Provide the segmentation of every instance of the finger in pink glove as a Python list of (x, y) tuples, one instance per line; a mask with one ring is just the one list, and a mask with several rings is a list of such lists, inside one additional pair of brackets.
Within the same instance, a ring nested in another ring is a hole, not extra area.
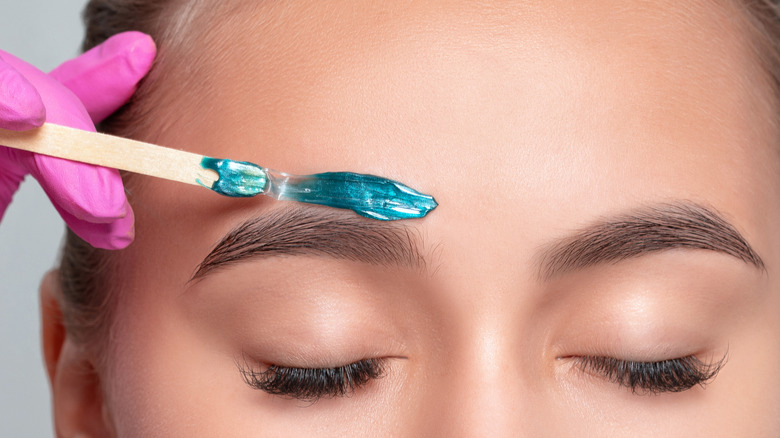
[[(150, 67), (154, 56), (154, 44), (148, 36), (133, 32), (119, 35), (83, 55), (55, 69), (53, 76), (49, 76), (17, 58), (0, 52), (5, 62), (3, 66), (9, 73), (9, 77), (16, 81), (15, 99), (22, 102), (34, 102), (27, 107), (40, 110), (40, 106), (35, 106), (35, 96), (43, 102), (46, 121), (86, 130), (95, 131), (92, 121), (80, 98), (90, 105), (91, 112), (97, 118), (105, 117), (124, 103), (133, 93), (138, 82)], [(77, 234), (96, 247), (114, 249), (126, 247), (133, 240), (133, 215), (124, 193), (121, 178), (116, 170), (103, 168), (4, 148), (0, 149), (0, 218), (24, 174), (30, 173), (37, 179), (69, 227)], [(36, 126), (36, 118), (28, 117), (26, 122), (15, 122), (17, 127)], [(78, 97), (53, 78), (63, 78), (67, 84), (79, 93)], [(23, 108), (15, 113), (36, 114)]]
[(12, 130), (22, 130), (31, 129), (42, 125), (45, 119), (46, 110), (39, 94), (28, 80), (0, 57), (0, 105), (0, 128)]
[(100, 45), (86, 52), (77, 58), (64, 62), (49, 74), (73, 92), (81, 101), (95, 124), (99, 123), (127, 102), (137, 89), (137, 84), (150, 70), (156, 54), (156, 47), (150, 36), (136, 31), (127, 31), (113, 36)]

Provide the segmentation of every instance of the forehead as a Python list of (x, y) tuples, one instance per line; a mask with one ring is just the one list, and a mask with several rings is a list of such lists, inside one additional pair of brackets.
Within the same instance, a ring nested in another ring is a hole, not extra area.
[[(518, 129), (500, 129), (522, 121), (526, 138), (532, 138), (534, 144), (563, 144), (544, 141), (543, 131), (554, 125), (557, 132), (569, 134), (569, 142), (578, 141), (598, 130), (635, 139), (645, 131), (671, 130), (669, 137), (684, 135), (708, 144), (710, 136), (723, 135), (720, 124), (754, 136), (744, 142), (753, 144), (773, 137), (768, 86), (750, 47), (750, 40), (739, 11), (728, 2), (603, 1), (571, 2), (496, 2), (489, 5), (465, 1), (403, 1), (386, 4), (348, 1), (250, 2), (224, 2), (224, 15), (199, 14), (185, 33), (191, 36), (189, 54), (202, 53), (195, 59), (176, 62), (177, 73), (168, 77), (187, 82), (192, 89), (173, 98), (189, 110), (177, 115), (182, 126), (198, 118), (204, 131), (225, 131), (247, 125), (247, 119), (234, 117), (237, 111), (251, 116), (254, 133), (270, 136), (286, 147), (267, 148), (257, 142), (248, 146), (265, 153), (288, 150), (287, 145), (304, 148), (304, 152), (327, 152), (334, 147), (329, 137), (356, 136), (355, 142), (338, 141), (337, 152), (375, 145), (378, 136), (395, 135), (394, 147), (412, 146), (433, 135), (447, 140), (441, 129), (486, 127), (485, 140), (467, 143), (484, 150), (494, 139), (486, 131), (511, 135), (503, 143), (519, 144)], [(162, 116), (163, 123), (176, 127), (178, 121)], [(697, 124), (674, 130), (696, 118)], [(224, 150), (224, 143), (209, 147)], [(229, 115), (210, 119), (216, 113)]]
[[(576, 228), (583, 220), (637, 203), (684, 198), (711, 204), (734, 217), (751, 242), (776, 214), (777, 163), (761, 74), (732, 8), (717, 2), (498, 2), (400, 1), (396, 2), (302, 1), (298, 2), (234, 2), (223, 19), (210, 19), (206, 13), (193, 21), (191, 45), (202, 52), (197, 60), (178, 64), (190, 92), (175, 96), (176, 114), (161, 114), (159, 123), (167, 127), (158, 142), (208, 155), (249, 161), (295, 174), (345, 170), (388, 176), (435, 195), (441, 206), (424, 224), (444, 237), (476, 229), (480, 241), (505, 257), (517, 254), (517, 245), (507, 245), (506, 235), (514, 230), (531, 230), (530, 247), (556, 230)], [(149, 205), (183, 203), (180, 189), (158, 185)], [(189, 211), (219, 204), (206, 194)]]

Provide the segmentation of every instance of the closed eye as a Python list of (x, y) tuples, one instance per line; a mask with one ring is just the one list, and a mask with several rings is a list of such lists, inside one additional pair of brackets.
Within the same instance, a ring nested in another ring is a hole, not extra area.
[(601, 377), (622, 387), (630, 388), (632, 392), (636, 394), (676, 392), (686, 391), (696, 386), (703, 386), (712, 381), (726, 362), (726, 354), (719, 360), (704, 361), (693, 355), (683, 357), (652, 362), (630, 361), (610, 357), (590, 356), (584, 356), (572, 357), (583, 372)]
[(285, 367), (274, 365), (268, 365), (260, 367), (249, 366), (245, 361), (244, 365), (239, 364), (239, 369), (243, 376), (245, 382), (252, 388), (263, 391), (269, 394), (305, 401), (314, 402), (322, 398), (331, 398), (348, 396), (371, 381), (383, 377), (385, 373), (386, 360), (379, 358), (369, 358), (338, 367), (324, 368)]

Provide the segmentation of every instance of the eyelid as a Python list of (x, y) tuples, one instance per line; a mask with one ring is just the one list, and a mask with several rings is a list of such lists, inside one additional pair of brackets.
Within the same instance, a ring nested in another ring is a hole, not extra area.
[(680, 392), (688, 390), (698, 385), (702, 387), (711, 382), (726, 363), (727, 355), (715, 361), (714, 357), (704, 360), (694, 355), (656, 361), (634, 361), (602, 356), (570, 356), (565, 358), (574, 360), (581, 372), (602, 378), (621, 387), (629, 388), (634, 394), (657, 394), (669, 392)]
[(321, 398), (332, 398), (349, 396), (357, 390), (373, 380), (384, 377), (386, 372), (387, 358), (368, 358), (340, 366), (325, 368), (286, 367), (274, 365), (263, 365), (258, 369), (245, 360), (243, 364), (236, 362), (245, 382), (254, 389), (260, 390), (272, 395), (280, 396), (310, 402), (315, 402)]

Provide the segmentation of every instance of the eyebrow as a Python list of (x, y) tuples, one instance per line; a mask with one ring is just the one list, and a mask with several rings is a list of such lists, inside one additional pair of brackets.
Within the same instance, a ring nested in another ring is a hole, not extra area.
[(540, 279), (547, 280), (566, 272), (583, 269), (597, 264), (621, 261), (655, 252), (680, 248), (709, 250), (727, 254), (765, 271), (764, 262), (738, 231), (715, 210), (689, 201), (645, 207), (623, 215), (601, 220), (544, 247), (538, 259)]
[(261, 216), (250, 219), (238, 226), (222, 238), (196, 269), (190, 281), (200, 279), (216, 270), (252, 258), (276, 256), (321, 256), (382, 266), (396, 266), (415, 269), (424, 269), (424, 259), (419, 249), (419, 239), (408, 227), (392, 222), (385, 222), (364, 218), (352, 213), (312, 206), (300, 205), (266, 212)]

